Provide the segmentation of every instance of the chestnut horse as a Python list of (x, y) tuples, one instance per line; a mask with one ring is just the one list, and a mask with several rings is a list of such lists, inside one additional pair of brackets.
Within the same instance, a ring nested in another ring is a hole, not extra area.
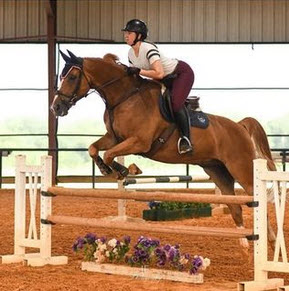
[[(271, 154), (267, 138), (264, 130), (258, 121), (252, 118), (246, 118), (237, 123), (227, 118), (209, 114), (209, 126), (205, 129), (191, 127), (191, 135), (194, 141), (194, 151), (184, 154), (179, 154), (177, 148), (179, 134), (176, 129), (168, 139), (156, 152), (152, 153), (151, 148), (153, 143), (170, 124), (161, 115), (158, 100), (161, 93), (161, 85), (155, 81), (145, 80), (138, 76), (128, 75), (125, 66), (117, 62), (117, 57), (109, 53), (102, 58), (80, 58), (68, 51), (69, 55), (61, 54), (66, 63), (61, 76), (62, 81), (51, 106), (52, 110), (56, 116), (63, 116), (67, 114), (69, 109), (79, 100), (87, 95), (91, 88), (96, 90), (104, 101), (106, 106), (104, 120), (107, 130), (106, 134), (89, 147), (89, 153), (103, 175), (116, 174), (117, 178), (122, 178), (128, 174), (128, 169), (114, 161), (115, 157), (133, 154), (140, 154), (154, 160), (167, 163), (184, 164), (192, 164), (201, 166), (219, 188), (223, 195), (235, 195), (233, 183), (238, 182), (248, 194), (253, 195), (253, 159), (258, 158), (266, 158), (269, 170), (276, 170)], [(242, 209), (240, 205), (232, 204), (228, 206), (236, 226), (242, 229), (243, 225)], [(275, 236), (269, 224), (269, 240), (274, 242)], [(244, 246), (248, 246), (248, 242), (244, 240), (240, 243)], [(105, 151), (102, 159), (99, 155), (99, 151)]]

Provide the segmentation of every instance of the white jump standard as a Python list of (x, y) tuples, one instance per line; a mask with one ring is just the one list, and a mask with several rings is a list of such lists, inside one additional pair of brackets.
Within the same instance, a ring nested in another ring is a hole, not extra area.
[[(51, 186), (52, 156), (45, 156), (41, 158), (41, 166), (30, 166), (26, 165), (26, 157), (21, 155), (16, 157), (15, 195), (14, 220), (14, 255), (9, 255), (1, 256), (1, 262), (4, 264), (22, 262), (25, 264), (33, 266), (43, 266), (48, 264), (55, 265), (60, 265), (67, 264), (68, 260), (67, 256), (51, 256), (51, 243), (52, 239), (51, 234), (51, 226), (41, 223), (40, 226), (39, 235), (38, 237), (36, 226), (36, 218), (35, 214), (36, 210), (37, 192), (38, 176), (41, 176), (41, 189), (44, 190)], [(52, 205), (52, 201), (51, 197), (47, 197), (41, 196), (40, 201), (40, 219), (46, 219), (49, 214), (51, 214)], [(26, 234), (26, 228), (25, 224), (26, 220), (26, 196), (26, 173), (29, 178), (30, 215), (30, 220), (28, 234)], [(39, 249), (39, 253), (26, 253), (26, 247), (36, 248)]]

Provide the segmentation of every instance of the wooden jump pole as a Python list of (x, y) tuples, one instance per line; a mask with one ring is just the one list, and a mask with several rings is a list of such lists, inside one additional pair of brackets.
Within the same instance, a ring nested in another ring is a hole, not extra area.
[(242, 238), (246, 237), (249, 239), (254, 236), (252, 230), (248, 229), (223, 228), (201, 227), (179, 226), (173, 226), (161, 224), (145, 223), (126, 222), (122, 222), (117, 224), (115, 222), (103, 219), (76, 217), (67, 216), (49, 215), (44, 223), (61, 224), (70, 225), (87, 226), (99, 228), (119, 229), (123, 230), (153, 232), (160, 233), (177, 234), (196, 235), (217, 236), (221, 237)]
[(175, 193), (157, 192), (129, 191), (122, 191), (107, 189), (78, 189), (72, 188), (50, 187), (47, 192), (59, 196), (82, 197), (109, 199), (128, 199), (140, 201), (154, 201), (152, 200), (161, 201), (190, 202), (209, 203), (237, 204), (247, 204), (253, 203), (254, 200), (252, 196), (248, 196), (220, 195), (203, 194)]

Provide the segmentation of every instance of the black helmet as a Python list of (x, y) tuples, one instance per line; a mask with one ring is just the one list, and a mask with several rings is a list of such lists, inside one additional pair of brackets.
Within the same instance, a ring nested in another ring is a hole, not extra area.
[(142, 35), (141, 40), (147, 39), (146, 38), (148, 33), (148, 29), (146, 23), (138, 19), (133, 19), (129, 21), (128, 21), (125, 27), (125, 28), (122, 29), (122, 31), (128, 31), (137, 33)]

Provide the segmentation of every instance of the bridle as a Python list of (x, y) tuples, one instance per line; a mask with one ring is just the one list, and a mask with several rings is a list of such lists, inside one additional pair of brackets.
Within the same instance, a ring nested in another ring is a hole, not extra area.
[(56, 91), (56, 93), (59, 97), (62, 102), (69, 108), (75, 105), (77, 101), (78, 101), (84, 97), (86, 97), (93, 92), (84, 94), (83, 96), (78, 96), (78, 94), (77, 94), (79, 90), (81, 81), (82, 80), (82, 76), (84, 76), (89, 86), (89, 88), (91, 88), (90, 83), (83, 71), (83, 68), (79, 66), (73, 65), (68, 71), (65, 75), (66, 76), (61, 76), (61, 80), (64, 80), (68, 76), (72, 69), (77, 69), (80, 71), (75, 88), (72, 94), (70, 95), (63, 93), (59, 90)]
[[(92, 87), (87, 77), (84, 72), (82, 67), (77, 65), (73, 65), (64, 76), (61, 76), (61, 80), (63, 80), (68, 77), (68, 76), (72, 69), (77, 69), (81, 72), (80, 73), (77, 78), (77, 82), (75, 88), (72, 93), (71, 95), (66, 94), (62, 92), (59, 90), (56, 91), (56, 93), (59, 97), (62, 103), (63, 103), (69, 108), (70, 108), (76, 104), (76, 102), (85, 97), (97, 91), (101, 97), (105, 104), (107, 109), (110, 111), (136, 93), (139, 92), (139, 88), (135, 88), (132, 90), (123, 95), (117, 103), (113, 105), (109, 104), (109, 103), (103, 90), (105, 88), (119, 81), (128, 76), (127, 74), (124, 75), (120, 77), (114, 78), (110, 80), (99, 86), (94, 86)], [(82, 96), (78, 96), (78, 92), (80, 87), (81, 80), (83, 75), (90, 89), (94, 90), (89, 92)]]

